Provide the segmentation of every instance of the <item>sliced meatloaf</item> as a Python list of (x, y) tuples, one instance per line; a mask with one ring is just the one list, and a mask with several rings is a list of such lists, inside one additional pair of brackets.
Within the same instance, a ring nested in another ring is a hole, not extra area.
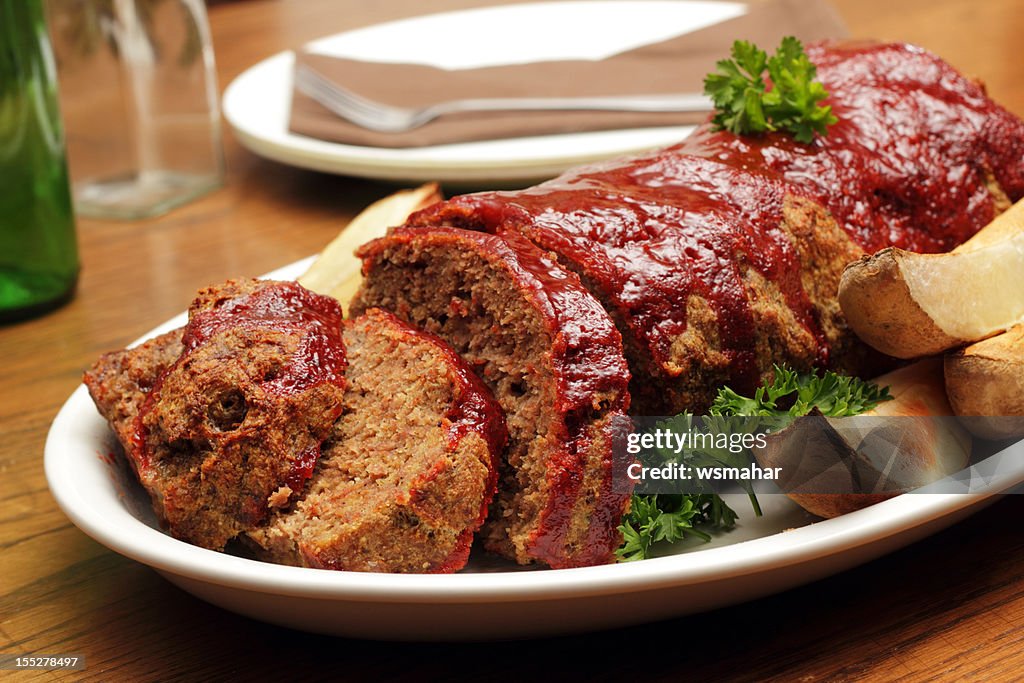
[[(188, 322), (179, 337), (167, 335), (137, 349), (104, 357), (84, 378), (102, 412), (112, 421), (138, 479), (150, 496), (159, 519), (175, 537), (210, 549), (220, 549), (235, 536), (264, 522), (273, 509), (287, 507), (302, 491), (320, 454), (320, 446), (340, 414), (345, 387), (345, 356), (341, 333), (341, 311), (336, 301), (307, 291), (293, 282), (235, 281), (201, 290), (190, 309)], [(118, 374), (125, 369), (130, 370), (127, 379)]]
[(488, 548), (523, 563), (541, 561), (556, 568), (609, 562), (622, 539), (617, 529), (630, 492), (612, 490), (612, 449), (629, 402), (627, 387), (629, 375), (617, 330), (600, 304), (583, 288), (577, 277), (518, 235), (500, 236), (440, 227), (432, 230), (400, 229), (361, 248), (364, 281), (352, 304), (353, 315), (372, 307), (382, 307), (448, 341), (490, 387), (505, 412), (509, 434), (497, 496), (482, 535)]
[(502, 234), (517, 233), (558, 254), (560, 263), (578, 274), (588, 289), (601, 301), (621, 331), (633, 378), (630, 388), (635, 412), (659, 415), (706, 408), (722, 384), (752, 389), (777, 362), (802, 370), (830, 364), (856, 371), (871, 359), (852, 341), (834, 296), (843, 267), (862, 253), (818, 204), (774, 174), (738, 169), (723, 163), (668, 150), (625, 162), (609, 162), (560, 184), (553, 181), (527, 191), (459, 197), (412, 216), (410, 226), (455, 225)]
[(475, 531), (484, 521), (496, 485), (498, 456), (507, 439), (501, 413), (488, 390), (450, 347), (435, 336), (414, 329), (387, 312), (374, 309), (344, 325), (348, 364), (344, 410), (326, 443), (306, 493), (289, 510), (277, 512), (267, 525), (247, 535), (262, 557), (280, 563), (330, 569), (395, 572), (449, 572), (466, 564)]
[[(109, 421), (161, 520), (175, 536), (216, 550), (238, 535), (264, 559), (303, 566), (368, 571), (453, 571), (465, 565), (474, 531), (483, 523), (497, 480), (496, 460), (506, 441), (503, 417), (489, 391), (444, 342), (378, 310), (342, 326), (336, 302), (312, 294), (293, 283), (242, 281), (202, 290), (192, 306), (189, 325), (136, 347), (103, 356), (84, 377), (101, 414)], [(339, 390), (311, 390), (326, 378)]]
[(807, 145), (782, 132), (742, 137), (704, 125), (674, 148), (582, 167), (533, 188), (512, 192), (490, 192), (458, 197), (415, 214), (406, 225), (422, 227), (451, 226), (500, 234), (514, 232), (555, 253), (608, 309), (622, 333), (634, 378), (631, 388), (636, 412), (657, 415), (705, 408), (722, 382), (748, 392), (781, 360), (801, 369), (816, 365), (860, 372), (878, 369), (878, 362), (848, 331), (835, 298), (842, 266), (864, 252), (890, 245), (921, 251), (947, 250), (973, 234), (1024, 193), (1024, 123), (986, 97), (982, 88), (930, 53), (908, 45), (858, 44), (808, 46), (839, 123)]

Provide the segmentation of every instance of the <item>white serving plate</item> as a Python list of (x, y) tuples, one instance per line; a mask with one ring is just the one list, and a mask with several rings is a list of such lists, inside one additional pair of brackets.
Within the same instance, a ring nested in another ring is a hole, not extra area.
[[(381, 24), (322, 38), (308, 45), (315, 52), (368, 61), (423, 64), (451, 70), (559, 59), (597, 59), (695, 31), (740, 16), (747, 10), (743, 3), (687, 0), (587, 0), (571, 2), (548, 2), (490, 7), (429, 15)], [(257, 154), (276, 161), (313, 170), (393, 181), (500, 185), (521, 184), (549, 177), (578, 164), (676, 143), (686, 136), (693, 126), (663, 127), (530, 137), (403, 149), (373, 148), (329, 142), (289, 133), (288, 120), (291, 103), (293, 52), (278, 53), (246, 70), (227, 87), (223, 99), (223, 113), (241, 143)]]
[[(210, 551), (181, 542), (160, 531), (144, 492), (132, 480), (122, 459), (110, 457), (118, 450), (114, 437), (94, 407), (83, 385), (69, 397), (53, 422), (45, 446), (45, 473), (53, 496), (77, 527), (114, 551), (154, 568), (170, 581), (205, 601), (253, 618), (308, 631), (356, 637), (405, 640), (471, 640), (551, 635), (624, 626), (688, 614), (745, 601), (807, 583), (881, 556), (955, 523), (1024, 481), (1024, 441), (1018, 442), (952, 479), (930, 487), (930, 492), (907, 494), (835, 519), (818, 522), (782, 495), (760, 496), (765, 515), (755, 519), (743, 494), (727, 496), (727, 502), (742, 516), (736, 529), (709, 542), (680, 545), (672, 555), (639, 562), (565, 570), (526, 570), (476, 552), (467, 571), (451, 575), (403, 575), (345, 572), (279, 566)], [(294, 278), (307, 269), (310, 258), (268, 274), (276, 279)], [(183, 325), (184, 313), (153, 330), (146, 338)]]

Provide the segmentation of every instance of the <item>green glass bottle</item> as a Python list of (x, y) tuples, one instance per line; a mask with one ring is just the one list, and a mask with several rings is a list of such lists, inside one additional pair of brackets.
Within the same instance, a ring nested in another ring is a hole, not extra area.
[(42, 0), (0, 0), (0, 322), (25, 318), (53, 308), (70, 298), (77, 280), (79, 265), (62, 127), (57, 99), (55, 67), (45, 25)]

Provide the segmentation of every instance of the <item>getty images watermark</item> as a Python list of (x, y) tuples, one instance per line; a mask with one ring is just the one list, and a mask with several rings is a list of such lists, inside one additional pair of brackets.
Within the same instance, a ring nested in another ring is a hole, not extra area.
[(644, 462), (637, 460), (626, 465), (626, 477), (633, 482), (664, 481), (698, 481), (702, 482), (776, 480), (781, 476), (782, 467), (762, 467), (752, 460), (742, 465), (714, 464), (707, 458), (685, 458), (695, 453), (725, 453), (738, 457), (757, 449), (768, 448), (768, 430), (753, 432), (710, 431), (690, 422), (682, 432), (667, 426), (656, 426), (651, 430), (634, 431), (626, 436), (625, 454), (637, 457), (645, 453), (656, 453), (659, 457)]
[(986, 441), (972, 437), (956, 417), (864, 415), (832, 419), (817, 415), (793, 418), (683, 416), (622, 419), (614, 452), (613, 485), (617, 492), (690, 494), (744, 490), (771, 493), (826, 494), (928, 492), (969, 492), (990, 490), (994, 482), (1024, 472), (1024, 441)]

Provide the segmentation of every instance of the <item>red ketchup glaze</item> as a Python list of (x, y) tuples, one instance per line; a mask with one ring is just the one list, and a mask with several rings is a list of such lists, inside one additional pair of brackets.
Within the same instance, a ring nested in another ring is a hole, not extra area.
[(717, 159), (740, 168), (770, 169), (807, 191), (828, 208), (853, 240), (869, 252), (888, 246), (927, 252), (947, 251), (968, 238), (993, 218), (995, 206), (987, 183), (990, 173), (1014, 202), (1024, 195), (1024, 122), (989, 99), (982, 86), (960, 75), (952, 66), (922, 49), (902, 44), (857, 43), (813, 45), (806, 50), (810, 59), (818, 65), (818, 76), (831, 95), (826, 101), (840, 121), (808, 145), (797, 143), (788, 135), (778, 133), (755, 137), (716, 132), (706, 125), (673, 150)]
[(566, 551), (567, 533), (582, 483), (583, 459), (591, 445), (589, 417), (599, 396), (606, 397), (605, 414), (623, 416), (629, 404), (629, 370), (622, 353), (621, 336), (601, 305), (586, 291), (575, 274), (563, 270), (552, 257), (521, 236), (512, 232), (500, 236), (442, 226), (424, 230), (412, 227), (393, 229), (388, 236), (366, 244), (356, 252), (364, 261), (363, 271), (366, 276), (392, 245), (408, 243), (462, 246), (483, 256), (488, 262), (504, 271), (538, 311), (553, 342), (551, 362), (557, 389), (554, 410), (562, 425), (562, 448), (551, 454), (546, 476), (548, 496), (535, 536), (529, 543), (529, 554), (555, 567), (582, 566), (609, 562), (619, 541), (613, 537), (630, 493), (611, 493), (611, 438), (607, 434), (608, 451), (603, 461), (602, 491), (608, 491), (594, 511), (594, 519), (612, 525), (609, 540), (603, 547), (587, 546), (570, 556)]
[(307, 480), (312, 476), (316, 463), (319, 459), (320, 455), (320, 448), (318, 446), (314, 448), (309, 448), (302, 452), (292, 463), (290, 471), (285, 480), (285, 485), (293, 491), (297, 492), (301, 491)]
[(664, 367), (672, 340), (686, 329), (686, 301), (692, 293), (704, 298), (717, 313), (733, 386), (746, 389), (758, 381), (751, 316), (741, 276), (741, 260), (778, 287), (799, 323), (817, 340), (817, 364), (827, 367), (831, 355), (817, 322), (817, 315), (801, 287), (799, 261), (786, 235), (779, 229), (783, 198), (789, 194), (809, 198), (826, 207), (853, 241), (868, 252), (890, 245), (921, 251), (945, 251), (968, 238), (992, 219), (996, 208), (987, 182), (991, 173), (1013, 201), (1024, 196), (1024, 123), (985, 97), (983, 89), (928, 52), (906, 45), (809, 45), (808, 51), (840, 122), (810, 144), (800, 144), (784, 133), (755, 137), (716, 132), (707, 123), (679, 145), (653, 153), (585, 166), (535, 187), (516, 192), (491, 192), (457, 197), (413, 215), (410, 226), (451, 225), (497, 233), (519, 232), (580, 272), (657, 364)]
[(228, 329), (258, 329), (294, 333), (301, 338), (300, 346), (273, 380), (264, 383), (264, 387), (279, 395), (299, 393), (325, 381), (343, 387), (346, 361), (341, 329), (342, 311), (334, 299), (313, 293), (294, 282), (273, 282), (239, 298), (229, 300), (214, 308), (194, 313), (184, 330), (182, 341), (184, 348), (182, 359), (215, 335)]
[[(165, 376), (186, 362), (192, 354), (215, 336), (230, 329), (270, 330), (297, 334), (300, 339), (299, 347), (273, 379), (262, 382), (262, 387), (269, 393), (285, 396), (301, 392), (323, 383), (330, 383), (344, 389), (347, 362), (341, 330), (342, 314), (340, 307), (334, 299), (316, 294), (293, 282), (267, 282), (253, 292), (222, 302), (213, 308), (193, 313), (184, 329), (182, 338), (183, 350), (179, 358), (154, 384), (136, 417), (131, 456), (140, 470), (149, 467), (151, 455), (147, 448), (147, 431), (144, 425), (144, 417), (159, 400)], [(311, 475), (321, 452), (317, 446), (300, 454), (293, 460), (284, 483), (294, 491), (300, 491)]]

